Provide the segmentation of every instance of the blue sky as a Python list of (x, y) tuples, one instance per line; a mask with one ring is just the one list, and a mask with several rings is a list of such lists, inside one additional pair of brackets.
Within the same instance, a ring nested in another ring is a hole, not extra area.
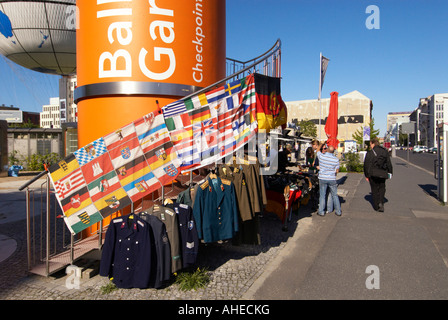
[[(410, 111), (418, 106), (419, 98), (438, 93), (448, 92), (448, 24), (447, 20), (448, 0), (281, 0), (227, 0), (227, 56), (240, 60), (248, 60), (257, 56), (271, 47), (279, 37), (282, 42), (282, 96), (285, 101), (316, 99), (318, 95), (319, 75), (319, 52), (330, 59), (321, 98), (329, 98), (332, 91), (337, 91), (341, 95), (357, 90), (372, 99), (375, 127), (381, 129), (381, 136), (385, 133), (387, 112)], [(0, 61), (0, 104), (15, 105), (23, 110), (39, 112), (43, 104), (48, 104), (50, 97), (58, 96), (58, 77), (33, 72), (7, 62), (1, 56)], [(365, 23), (370, 14), (366, 13), (366, 9), (370, 4), (379, 7), (380, 29), (367, 30)]]
[[(411, 111), (418, 106), (419, 99), (437, 93), (448, 92), (448, 0), (386, 0), (382, 1), (364, 0), (246, 0), (242, 1), (227, 0), (227, 56), (243, 60), (255, 57), (271, 47), (278, 37), (282, 40), (282, 97), (286, 101), (317, 99), (319, 87), (319, 52), (330, 59), (322, 92), (322, 98), (329, 98), (332, 91), (337, 91), (341, 95), (357, 89), (373, 101), (373, 116), (375, 120), (375, 127), (381, 129), (381, 136), (385, 133), (387, 112)], [(370, 14), (366, 14), (366, 9), (370, 4), (379, 7), (380, 29), (367, 30), (365, 23)]]

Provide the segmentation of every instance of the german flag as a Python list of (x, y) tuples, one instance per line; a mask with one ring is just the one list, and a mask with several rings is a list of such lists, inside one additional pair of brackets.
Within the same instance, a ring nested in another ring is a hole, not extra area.
[(138, 173), (145, 168), (149, 167), (144, 156), (142, 155), (132, 160), (124, 165), (120, 167), (115, 170), (117, 175), (120, 180), (122, 185), (128, 184), (129, 183), (134, 180), (138, 177), (142, 175)]
[(119, 210), (120, 210), (131, 204), (131, 201), (124, 190), (121, 188), (104, 197), (98, 201), (94, 203), (96, 208), (98, 209), (103, 218), (104, 218)]
[(211, 118), (210, 106), (208, 105), (206, 105), (206, 106), (195, 109), (189, 112), (189, 114), (191, 121), (192, 124), (204, 121)]
[(256, 111), (258, 124), (258, 128), (267, 131), (276, 127), (286, 125), (287, 121), (287, 113), (286, 106), (281, 97), (281, 90), (280, 79), (259, 74), (254, 74), (256, 97)]

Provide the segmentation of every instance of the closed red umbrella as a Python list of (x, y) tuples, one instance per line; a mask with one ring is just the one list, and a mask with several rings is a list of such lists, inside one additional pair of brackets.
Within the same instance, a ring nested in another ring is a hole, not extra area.
[(337, 138), (338, 130), (338, 92), (331, 92), (331, 96), (329, 110), (328, 118), (327, 118), (325, 126), (325, 131), (328, 138), (327, 141), (328, 145), (331, 145), (337, 148), (339, 142)]

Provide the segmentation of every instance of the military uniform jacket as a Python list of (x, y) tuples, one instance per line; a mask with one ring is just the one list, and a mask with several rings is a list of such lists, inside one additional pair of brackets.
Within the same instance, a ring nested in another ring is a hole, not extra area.
[(182, 260), (182, 264), (183, 268), (189, 267), (195, 264), (197, 257), (199, 245), (199, 240), (195, 220), (194, 222), (193, 211), (191, 207), (185, 204), (177, 203), (173, 203), (166, 206), (174, 210), (178, 217), (180, 239), (181, 243)]
[(225, 164), (219, 167), (219, 177), (229, 180), (233, 182), (235, 188), (235, 192), (240, 215), (242, 222), (253, 219), (255, 214), (252, 207), (248, 189), (248, 185), (246, 181), (245, 176), (243, 171), (236, 167), (233, 169)]
[(102, 253), (100, 265), (100, 276), (113, 277), (113, 283), (119, 288), (147, 288), (149, 283), (151, 270), (151, 243), (149, 227), (146, 223), (133, 214), (133, 219), (128, 218), (131, 216), (125, 216), (113, 219), (108, 227), (102, 249)]
[(180, 241), (178, 222), (178, 218), (174, 211), (168, 208), (157, 205), (146, 210), (147, 215), (148, 214), (156, 216), (158, 218), (165, 224), (168, 237), (170, 243), (171, 257), (171, 261), (172, 273), (176, 272), (182, 268), (182, 263)]
[(160, 219), (155, 216), (149, 215), (143, 213), (140, 214), (140, 218), (145, 221), (151, 227), (149, 228), (151, 243), (151, 273), (148, 287), (153, 288), (162, 288), (166, 282), (170, 280), (171, 274), (171, 253), (170, 244), (165, 225)]
[(215, 242), (221, 240), (231, 239), (238, 230), (238, 209), (236, 201), (235, 190), (232, 181), (218, 178), (214, 179), (208, 178), (198, 189), (195, 200), (195, 204), (193, 210), (194, 219), (198, 230), (198, 237), (206, 243)]

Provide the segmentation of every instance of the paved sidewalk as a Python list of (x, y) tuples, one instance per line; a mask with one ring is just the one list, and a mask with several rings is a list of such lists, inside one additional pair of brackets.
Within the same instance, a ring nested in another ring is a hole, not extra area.
[[(211, 281), (206, 288), (195, 291), (181, 291), (175, 283), (164, 289), (118, 289), (108, 294), (102, 294), (101, 288), (109, 282), (107, 278), (96, 275), (88, 279), (81, 279), (79, 290), (67, 288), (66, 282), (69, 277), (62, 272), (47, 278), (27, 273), (25, 218), (25, 194), (16, 190), (25, 182), (8, 179), (5, 183), (0, 178), (0, 206), (4, 213), (4, 219), (0, 221), (0, 234), (10, 239), (9, 247), (0, 241), (0, 251), (6, 248), (15, 248), (9, 257), (0, 262), (0, 299), (9, 300), (150, 300), (172, 300), (176, 299), (201, 300), (234, 300), (241, 299), (244, 294), (263, 273), (267, 264), (274, 259), (293, 235), (296, 230), (302, 227), (298, 224), (299, 216), (293, 215), (287, 232), (282, 231), (282, 224), (279, 218), (273, 214), (265, 214), (260, 220), (261, 245), (232, 245), (231, 242), (220, 244), (201, 245), (197, 263), (199, 267), (208, 267), (211, 277)], [(311, 215), (310, 209), (303, 205), (300, 209), (300, 215)], [(12, 241), (16, 242), (16, 247), (12, 247)], [(40, 186), (41, 181), (35, 184)]]
[[(353, 198), (350, 202), (342, 205), (343, 215), (340, 219), (333, 214), (322, 217), (314, 216), (307, 224), (308, 228), (299, 228), (278, 257), (268, 266), (267, 270), (243, 296), (248, 299), (448, 299), (448, 207), (441, 205), (435, 198), (437, 181), (425, 171), (419, 169), (400, 158), (393, 158), (394, 176), (387, 182), (385, 212), (381, 213), (374, 211), (370, 202), (370, 186), (364, 179), (360, 179)], [(368, 289), (366, 283), (372, 284), (372, 268), (376, 268), (379, 289)]]
[[(339, 192), (341, 199), (343, 215), (339, 218), (333, 213), (320, 218), (306, 206), (301, 206), (298, 215), (293, 214), (288, 231), (283, 233), (281, 221), (274, 215), (268, 214), (261, 219), (262, 244), (258, 246), (234, 246), (229, 243), (202, 246), (197, 265), (210, 267), (211, 281), (205, 289), (183, 292), (174, 284), (164, 289), (118, 289), (109, 294), (101, 294), (101, 287), (109, 281), (97, 275), (89, 279), (81, 279), (80, 289), (68, 289), (66, 285), (67, 275), (47, 278), (26, 274), (26, 246), (24, 233), (25, 221), (0, 222), (0, 233), (17, 241), (17, 248), (11, 256), (0, 263), (0, 299), (62, 300), (138, 300), (142, 299), (161, 300), (283, 300), (306, 299), (448, 299), (448, 208), (440, 204), (435, 197), (436, 182), (433, 176), (399, 158), (393, 158), (394, 176), (387, 184), (385, 213), (374, 212), (370, 203), (370, 189), (362, 174), (352, 173), (339, 175)], [(371, 274), (366, 272), (368, 266), (376, 266), (379, 273), (379, 289), (366, 289), (366, 281)], [(6, 200), (0, 192), (0, 205)]]

